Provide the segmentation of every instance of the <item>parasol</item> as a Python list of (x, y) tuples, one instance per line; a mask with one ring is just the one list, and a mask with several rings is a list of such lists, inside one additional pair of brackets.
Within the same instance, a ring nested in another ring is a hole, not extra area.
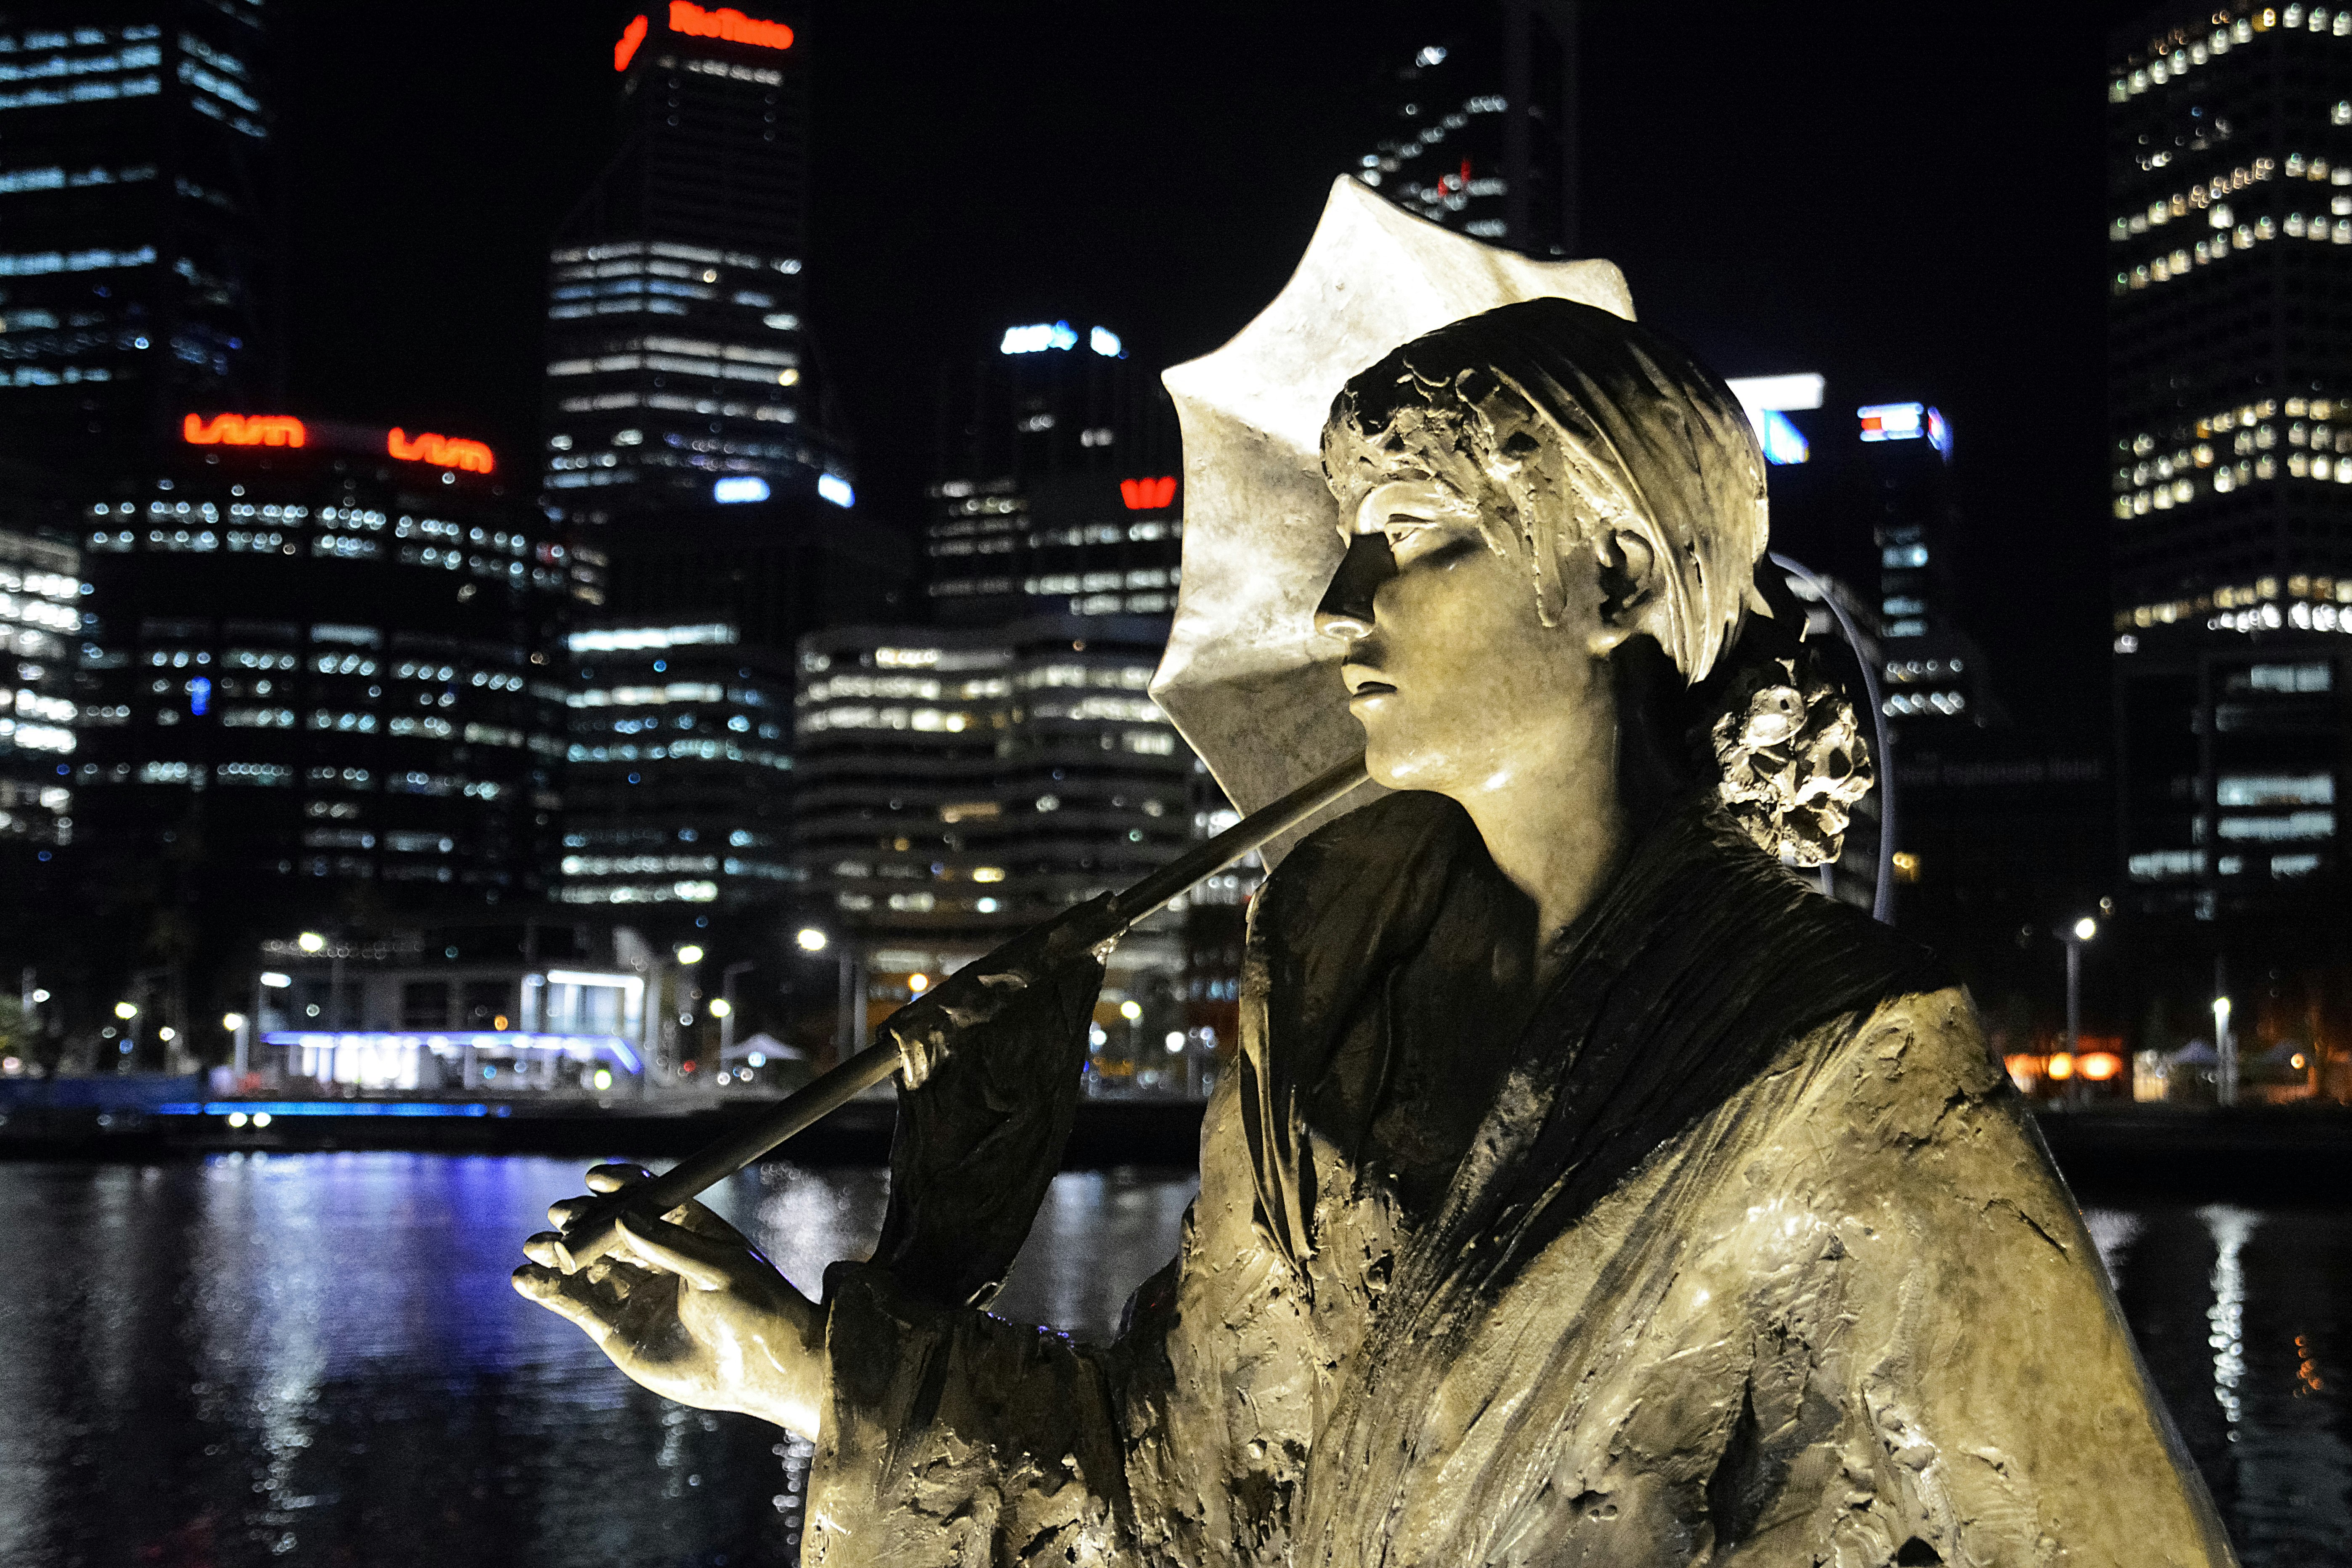
[[(1362, 733), (1348, 711), (1337, 666), (1341, 644), (1315, 635), (1312, 614), (1342, 553), (1337, 507), (1321, 476), (1320, 433), (1332, 401), (1348, 379), (1402, 343), (1451, 322), (1525, 300), (1558, 296), (1633, 319), (1631, 298), (1620, 269), (1606, 260), (1538, 261), (1446, 229), (1400, 210), (1350, 176), (1336, 179), (1317, 229), (1292, 278), (1274, 300), (1223, 348), (1163, 373), (1179, 415), (1184, 451), (1182, 579), (1171, 639), (1150, 691), (1239, 810), (1253, 811), (1361, 750)], [(1270, 865), (1305, 826), (1266, 847)], [(1329, 815), (1378, 797), (1360, 788)]]

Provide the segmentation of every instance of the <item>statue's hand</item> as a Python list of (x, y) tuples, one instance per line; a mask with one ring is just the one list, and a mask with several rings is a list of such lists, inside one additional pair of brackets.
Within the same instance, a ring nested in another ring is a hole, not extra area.
[[(528, 1262), (512, 1276), (517, 1291), (582, 1327), (625, 1374), (656, 1394), (696, 1407), (751, 1414), (814, 1440), (824, 1394), (823, 1310), (802, 1295), (741, 1235), (698, 1203), (688, 1203), (659, 1219), (624, 1217), (614, 1252), (572, 1274), (561, 1271), (552, 1232), (535, 1235), (524, 1244)], [(649, 1178), (637, 1165), (606, 1164), (590, 1170), (586, 1183), (596, 1196)], [(561, 1228), (592, 1195), (553, 1204), (549, 1221)]]

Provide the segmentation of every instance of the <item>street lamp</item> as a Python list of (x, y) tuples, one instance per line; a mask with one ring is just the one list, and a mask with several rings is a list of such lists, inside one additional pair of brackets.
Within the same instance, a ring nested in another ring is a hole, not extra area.
[(326, 939), (320, 932), (305, 931), (298, 936), (297, 946), (303, 953), (314, 955), (323, 952), (327, 944)]
[(827, 946), (829, 940), (825, 932), (817, 928), (802, 928), (796, 934), (795, 942), (802, 951), (814, 954), (823, 952)]
[(113, 1013), (118, 1019), (127, 1022), (136, 1017), (140, 1010), (136, 1005), (127, 1001), (121, 1001), (114, 1005)]
[(675, 952), (677, 962), (683, 965), (690, 967), (699, 963), (705, 955), (702, 948), (697, 944), (688, 943), (677, 947)]
[(2238, 1056), (2236, 1041), (2230, 1029), (2232, 1008), (2231, 999), (2225, 994), (2216, 996), (2211, 1005), (2215, 1032), (2215, 1048), (2218, 1060), (2216, 1087), (2218, 1103), (2224, 1107), (2233, 1106), (2236, 1099), (2238, 1073)]
[[(2080, 1007), (2079, 1003), (2082, 947), (2097, 934), (2097, 922), (2088, 916), (2076, 920), (2070, 931), (2061, 935), (2066, 949), (2067, 997), (2066, 1002), (2066, 1054), (2071, 1060), (2080, 1056)], [(2071, 1096), (2079, 1101), (2086, 1096), (2085, 1080), (2076, 1079)]]

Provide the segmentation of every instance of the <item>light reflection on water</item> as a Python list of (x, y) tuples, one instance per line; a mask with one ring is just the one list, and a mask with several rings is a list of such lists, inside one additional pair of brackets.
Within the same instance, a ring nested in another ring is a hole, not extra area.
[[(0, 1163), (0, 1256), (10, 1262), (5, 1353), (0, 1353), (0, 1563), (8, 1568), (234, 1565), (688, 1565), (736, 1568), (790, 1563), (797, 1535), (800, 1476), (784, 1473), (781, 1433), (752, 1420), (682, 1409), (627, 1384), (577, 1331), (515, 1297), (506, 1279), (551, 1201), (579, 1190), (577, 1163), (559, 1160), (357, 1153), (215, 1159), (152, 1167)], [(1118, 1174), (1066, 1176), (1054, 1186), (1038, 1230), (1054, 1241), (1051, 1259), (1024, 1260), (1000, 1310), (1099, 1336), (1111, 1331), (1125, 1291), (1172, 1253), (1189, 1182)], [(811, 1289), (825, 1262), (868, 1249), (887, 1191), (881, 1172), (771, 1169), (730, 1183), (714, 1203)]]
[[(217, 1159), (155, 1167), (0, 1163), (0, 1254), (11, 1266), (0, 1378), (0, 1568), (295, 1564), (751, 1568), (791, 1562), (801, 1480), (782, 1464), (781, 1434), (751, 1420), (680, 1409), (628, 1384), (575, 1330), (513, 1296), (506, 1277), (548, 1203), (577, 1189), (577, 1165), (561, 1160), (367, 1153)], [(2342, 1385), (2352, 1331), (2352, 1211), (2096, 1208), (2087, 1217), (2160, 1384), (2251, 1568), (2352, 1561), (2352, 1451)], [(1172, 1256), (1190, 1180), (1118, 1172), (1057, 1180), (999, 1311), (1097, 1338), (1110, 1332), (1128, 1291)], [(794, 1279), (814, 1288), (824, 1263), (867, 1248), (886, 1195), (880, 1172), (770, 1168), (722, 1189), (715, 1205), (753, 1233)]]
[(2254, 1210), (2218, 1205), (2202, 1207), (2094, 1208), (2085, 1215), (2156, 1382), (2210, 1487), (2246, 1568), (2289, 1568), (2352, 1563), (2352, 1406), (2346, 1403), (2344, 1381), (2352, 1367), (2352, 1212), (2315, 1209)]

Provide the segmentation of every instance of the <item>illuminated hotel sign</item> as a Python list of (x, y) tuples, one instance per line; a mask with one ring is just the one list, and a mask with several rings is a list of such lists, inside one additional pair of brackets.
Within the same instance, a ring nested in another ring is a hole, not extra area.
[[(706, 8), (688, 0), (671, 0), (666, 16), (669, 31), (689, 37), (711, 38), (779, 50), (790, 49), (795, 40), (793, 28), (782, 23), (752, 17), (732, 7)], [(649, 31), (649, 16), (641, 14), (630, 21), (614, 49), (614, 70), (625, 72)]]
[(647, 16), (640, 15), (631, 20), (614, 47), (614, 70), (625, 71), (639, 47), (647, 35), (649, 24)]
[(191, 413), (183, 419), (183, 441), (193, 446), (320, 447), (359, 454), (382, 455), (404, 461), (487, 475), (496, 470), (493, 452), (486, 443), (425, 432), (411, 437), (404, 429), (358, 426), (330, 421), (309, 422), (288, 416), (221, 414), (209, 417)]
[(299, 447), (307, 443), (307, 431), (303, 422), (291, 416), (221, 414), (208, 422), (193, 413), (184, 418), (183, 431), (184, 442), (194, 445), (261, 446)]
[(1179, 482), (1173, 475), (1156, 478), (1128, 479), (1120, 481), (1120, 492), (1125, 507), (1131, 510), (1158, 510), (1173, 504)]
[(394, 427), (388, 435), (386, 450), (390, 456), (399, 459), (485, 474), (494, 470), (494, 456), (487, 444), (468, 439), (449, 438), (427, 432), (410, 439), (400, 427)]

